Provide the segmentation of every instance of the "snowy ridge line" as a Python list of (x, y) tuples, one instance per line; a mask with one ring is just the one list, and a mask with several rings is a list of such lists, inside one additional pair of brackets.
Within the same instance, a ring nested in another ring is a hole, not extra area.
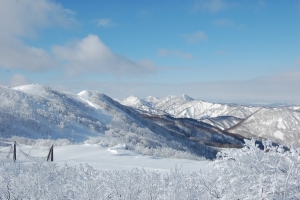
[(259, 111), (263, 109), (264, 108), (260, 108), (245, 118), (240, 121), (240, 122), (233, 126), (225, 130), (228, 131), (229, 131), (237, 127), (241, 124), (243, 123), (252, 116), (259, 112)]
[(236, 104), (214, 103), (206, 102), (201, 100), (197, 100), (190, 98), (185, 98), (183, 94), (183, 97), (172, 96), (168, 96), (164, 98), (158, 99), (154, 101), (148, 101), (148, 99), (141, 99), (141, 100), (136, 97), (130, 97), (122, 101), (120, 100), (118, 101), (122, 104), (152, 114), (157, 114), (157, 115), (165, 113), (174, 117), (179, 118), (185, 117), (186, 118), (192, 118), (197, 120), (201, 120), (221, 116), (234, 116), (240, 118), (245, 118), (256, 110), (261, 107), (245, 106)]

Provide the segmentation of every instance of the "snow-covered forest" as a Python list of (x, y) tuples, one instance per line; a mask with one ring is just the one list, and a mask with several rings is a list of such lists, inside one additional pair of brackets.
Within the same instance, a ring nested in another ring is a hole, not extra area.
[(227, 149), (218, 153), (216, 160), (210, 162), (210, 166), (211, 170), (209, 172), (193, 171), (191, 172), (183, 171), (178, 167), (174, 167), (171, 171), (165, 172), (157, 170), (149, 170), (136, 168), (131, 170), (104, 170), (96, 169), (86, 164), (81, 164), (78, 166), (69, 166), (67, 162), (62, 166), (55, 163), (42, 161), (26, 163), (22, 162), (15, 162), (5, 159), (1, 160), (0, 165), (0, 198), (3, 199), (300, 199), (299, 156), (299, 149), (292, 148), (286, 152), (282, 146), (273, 146), (271, 141), (263, 141), (263, 150), (258, 147), (254, 140), (246, 141), (245, 147), (241, 149)]

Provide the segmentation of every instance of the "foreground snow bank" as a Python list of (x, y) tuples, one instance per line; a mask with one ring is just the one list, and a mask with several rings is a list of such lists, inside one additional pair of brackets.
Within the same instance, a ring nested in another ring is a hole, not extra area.
[[(156, 170), (145, 170), (142, 168), (136, 168), (129, 170), (97, 170), (89, 165), (75, 165), (71, 166), (66, 164), (41, 162), (31, 163), (13, 163), (3, 159), (0, 163), (0, 198), (3, 199), (225, 199), (300, 199), (300, 181), (299, 150), (293, 148), (289, 151), (285, 152), (282, 147), (274, 147), (270, 141), (263, 142), (264, 146), (264, 150), (260, 150), (256, 145), (254, 140), (250, 141), (246, 141), (246, 146), (242, 149), (226, 149), (218, 154), (218, 159), (212, 162), (212, 169), (210, 173), (192, 172), (184, 171), (177, 169), (166, 172)], [(119, 153), (126, 150), (120, 145), (112, 149), (118, 152), (114, 155), (120, 155)], [(94, 148), (99, 149), (99, 147), (92, 145), (87, 145)], [(118, 162), (122, 157), (118, 157)]]

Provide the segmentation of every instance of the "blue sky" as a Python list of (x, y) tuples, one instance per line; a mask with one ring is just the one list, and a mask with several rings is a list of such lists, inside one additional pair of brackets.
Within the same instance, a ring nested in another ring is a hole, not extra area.
[(0, 84), (11, 86), (32, 83), (47, 85), (58, 89), (79, 92), (84, 89), (100, 91), (114, 98), (124, 98), (133, 94), (141, 98), (151, 95), (159, 97), (174, 95), (186, 94), (194, 98), (217, 102), (244, 102), (249, 103), (300, 102), (300, 0), (285, 1), (279, 0), (228, 1), (224, 0), (130, 0), (126, 1), (116, 0), (83, 1), (59, 0), (1, 0), (0, 17)]

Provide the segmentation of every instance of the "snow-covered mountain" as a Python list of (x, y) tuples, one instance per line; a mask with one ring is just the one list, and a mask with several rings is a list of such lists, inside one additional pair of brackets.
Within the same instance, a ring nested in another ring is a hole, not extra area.
[(299, 106), (281, 106), (275, 107), (274, 105), (269, 107), (265, 106), (250, 106), (231, 104), (225, 104), (211, 103), (199, 100), (195, 100), (190, 97), (185, 95), (181, 96), (168, 96), (164, 98), (148, 101), (149, 97), (141, 100), (133, 96), (119, 102), (123, 104), (139, 110), (139, 112), (160, 115), (166, 114), (176, 118), (188, 118), (203, 122), (212, 126), (231, 133), (240, 135), (247, 138), (253, 137), (257, 139), (271, 139), (275, 142), (288, 146), (292, 144), (300, 147), (300, 113)]
[[(86, 139), (90, 136), (96, 136), (96, 133), (103, 133), (106, 129), (106, 123), (111, 120), (111, 116), (107, 115), (103, 109), (97, 111), (81, 100), (75, 95), (60, 92), (47, 87), (36, 85), (26, 85), (28, 86), (17, 87), (13, 89), (10, 88), (0, 87), (0, 108), (0, 114), (1, 128), (0, 133), (2, 137), (9, 137), (13, 135), (18, 136), (22, 136), (32, 138), (49, 138), (53, 139), (64, 138), (68, 138), (75, 141)], [(79, 134), (84, 131), (87, 134)]]
[(232, 133), (237, 133), (247, 137), (253, 137), (266, 138), (270, 139), (275, 142), (289, 146), (290, 145), (294, 145), (300, 148), (300, 111), (296, 109), (296, 110), (292, 109), (289, 107), (280, 107), (278, 108), (262, 108), (248, 117), (243, 120), (239, 123), (232, 127), (226, 130)]
[[(83, 91), (76, 95), (71, 93), (61, 92), (48, 87), (37, 85), (26, 85), (14, 88), (0, 87), (0, 137), (8, 138), (13, 136), (17, 136), (38, 139), (36, 138), (51, 139), (65, 138), (75, 142), (81, 142), (88, 139), (97, 138), (108, 145), (115, 145), (119, 143), (124, 143), (127, 147), (139, 153), (169, 157), (195, 158), (198, 156), (204, 156), (208, 158), (214, 158), (219, 147), (240, 147), (243, 143), (243, 137), (230, 134), (206, 123), (193, 120), (180, 119), (169, 116), (162, 117), (156, 114), (146, 115), (137, 111), (131, 107), (125, 106), (105, 95), (94, 91)], [(141, 107), (148, 106), (158, 100), (154, 98), (148, 98), (148, 101), (143, 102), (136, 99), (136, 104), (141, 103)], [(191, 100), (190, 98), (184, 97), (185, 101)], [(133, 102), (135, 98), (132, 98), (130, 102)]]
[[(131, 96), (120, 102), (124, 105), (129, 106), (134, 108), (137, 109), (149, 112), (153, 111), (151, 103), (156, 101), (156, 99), (151, 97), (150, 97), (145, 100), (138, 99), (137, 97)], [(161, 114), (163, 114), (164, 113), (159, 113)], [(154, 113), (157, 114), (159, 114), (158, 113)]]
[(185, 95), (179, 97), (171, 96), (159, 99), (151, 96), (141, 100), (132, 96), (122, 101), (116, 101), (105, 95), (95, 91), (83, 91), (78, 94), (57, 91), (51, 88), (39, 85), (26, 85), (14, 88), (0, 87), (0, 137), (8, 138), (14, 136), (33, 138), (53, 139), (64, 138), (74, 142), (80, 142), (93, 138), (98, 138), (107, 145), (126, 144), (127, 148), (143, 154), (171, 157), (193, 158), (197, 156), (214, 157), (219, 148), (234, 147), (242, 147), (244, 138), (253, 137), (257, 139), (266, 138), (271, 139), (279, 144), (300, 146), (300, 115), (299, 106), (277, 107), (244, 106), (232, 104), (216, 104), (193, 99)]
[(217, 117), (222, 116), (232, 116), (243, 119), (259, 109), (261, 107), (243, 106), (231, 104), (223, 104), (211, 103), (199, 100), (195, 100), (187, 95), (183, 95), (181, 96), (169, 96), (159, 99), (157, 98), (153, 101), (148, 101), (149, 97), (144, 99), (140, 99), (132, 96), (120, 102), (121, 104), (132, 107), (139, 110), (154, 114), (161, 113), (165, 113), (177, 118), (190, 118), (199, 120), (204, 119)]

